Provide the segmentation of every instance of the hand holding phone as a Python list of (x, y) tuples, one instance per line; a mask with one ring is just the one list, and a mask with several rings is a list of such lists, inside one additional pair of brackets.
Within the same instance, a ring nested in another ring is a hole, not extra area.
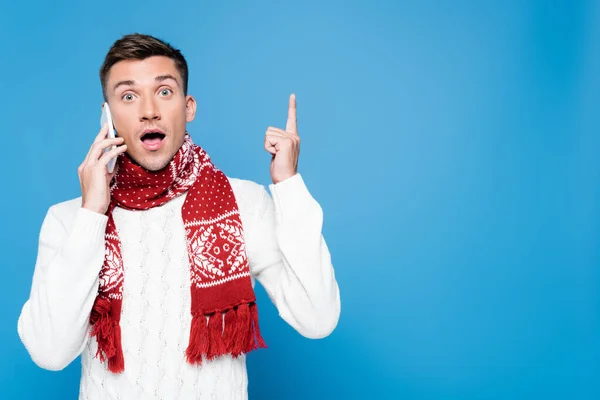
[[(110, 202), (110, 183), (114, 175), (114, 162), (119, 155), (126, 152), (127, 147), (124, 143), (124, 139), (120, 137), (114, 137), (114, 128), (111, 121), (109, 121), (110, 115), (106, 114), (101, 118), (106, 118), (106, 123), (103, 124), (88, 152), (85, 158), (78, 169), (78, 174), (80, 182), (82, 197), (82, 207), (101, 214), (105, 214)], [(112, 167), (108, 166), (112, 163)]]

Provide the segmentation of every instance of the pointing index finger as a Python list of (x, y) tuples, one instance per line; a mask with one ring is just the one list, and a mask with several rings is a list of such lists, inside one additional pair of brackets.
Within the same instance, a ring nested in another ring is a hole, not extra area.
[(296, 99), (295, 94), (291, 94), (289, 99), (288, 110), (288, 117), (286, 125), (286, 131), (297, 134), (297, 124), (296, 103)]

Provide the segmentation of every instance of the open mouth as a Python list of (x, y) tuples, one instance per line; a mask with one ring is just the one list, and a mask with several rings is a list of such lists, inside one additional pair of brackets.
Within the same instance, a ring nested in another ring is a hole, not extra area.
[(142, 135), (140, 139), (144, 148), (148, 150), (158, 150), (162, 145), (162, 143), (166, 135), (159, 131), (148, 131)]

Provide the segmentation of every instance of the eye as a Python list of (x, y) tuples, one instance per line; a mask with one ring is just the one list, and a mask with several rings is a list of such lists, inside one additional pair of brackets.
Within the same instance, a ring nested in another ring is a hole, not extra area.
[(171, 89), (165, 89), (167, 88), (160, 90), (160, 94), (163, 96), (167, 96), (172, 93)]
[(128, 93), (124, 95), (123, 94), (122, 99), (128, 102), (132, 101), (134, 98), (133, 94), (129, 93)]

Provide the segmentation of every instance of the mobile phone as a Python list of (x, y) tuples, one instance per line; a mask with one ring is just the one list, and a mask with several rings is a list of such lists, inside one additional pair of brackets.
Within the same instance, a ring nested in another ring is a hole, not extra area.
[[(100, 121), (101, 127), (106, 123), (108, 124), (108, 133), (107, 138), (115, 138), (116, 135), (113, 122), (112, 117), (109, 106), (106, 101), (102, 106), (102, 113)], [(116, 161), (116, 157), (113, 157), (107, 165), (108, 171), (111, 174), (114, 170)], [(103, 150), (106, 152), (116, 148), (116, 145), (110, 147)]]

